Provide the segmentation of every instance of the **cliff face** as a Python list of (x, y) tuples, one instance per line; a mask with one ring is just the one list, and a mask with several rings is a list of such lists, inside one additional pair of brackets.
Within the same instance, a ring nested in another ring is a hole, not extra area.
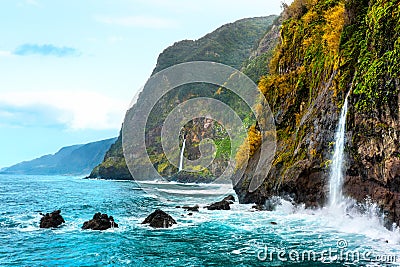
[[(344, 53), (351, 61), (357, 59), (352, 77), (354, 81), (354, 96), (352, 100), (352, 107), (348, 120), (349, 124), (348, 137), (349, 142), (348, 147), (349, 160), (344, 188), (347, 194), (360, 201), (368, 196), (381, 207), (386, 216), (387, 227), (393, 222), (400, 226), (400, 123), (399, 118), (400, 100), (400, 6), (398, 1), (365, 1), (362, 6), (354, 1), (349, 6), (353, 8), (351, 13), (355, 29), (348, 27), (348, 37), (344, 44), (345, 48), (353, 47), (355, 51), (351, 53)], [(363, 33), (361, 37), (357, 32)]]
[[(217, 157), (208, 169), (199, 173), (194, 177), (189, 177), (183, 173), (177, 176), (177, 168), (170, 163), (163, 152), (160, 140), (161, 131), (163, 120), (175, 106), (189, 99), (201, 96), (215, 98), (229, 104), (238, 105), (235, 96), (224, 91), (213, 85), (207, 84), (195, 84), (182, 86), (164, 96), (153, 109), (148, 120), (148, 126), (146, 130), (146, 146), (148, 150), (148, 154), (154, 166), (162, 176), (184, 181), (206, 181), (222, 172), (226, 166), (226, 158), (230, 156), (225, 152), (231, 148), (226, 132), (220, 129), (219, 125), (208, 122), (206, 118), (198, 118), (188, 123), (185, 127), (183, 135), (188, 137), (185, 155), (188, 159), (196, 159), (199, 155), (198, 143), (205, 138), (212, 138), (217, 144)], [(159, 57), (153, 74), (176, 64), (192, 61), (212, 61), (222, 63), (240, 69), (244, 64), (249, 65), (259, 59), (255, 55), (251, 60), (247, 61), (258, 42), (270, 28), (277, 16), (264, 17), (245, 19), (222, 26), (213, 32), (195, 41), (187, 40), (176, 43), (162, 52)], [(117, 141), (106, 154), (103, 162), (92, 171), (90, 177), (109, 179), (132, 179), (125, 162), (122, 149), (122, 140), (121, 134)], [(143, 101), (150, 92), (142, 91), (137, 101)], [(142, 164), (140, 156), (134, 164)], [(272, 54), (267, 57), (263, 55), (263, 61), (270, 59)], [(246, 116), (246, 110), (240, 107), (243, 116)], [(210, 123), (212, 127), (205, 127)]]
[(132, 178), (130, 173), (127, 167), (123, 154), (122, 141), (122, 137), (120, 133), (119, 136), (115, 142), (111, 146), (107, 152), (106, 152), (102, 162), (95, 167), (90, 173), (89, 178), (115, 179), (118, 180), (131, 180)]
[[(271, 171), (265, 172), (264, 183), (254, 192), (249, 193), (247, 187), (254, 174), (254, 167), (257, 163), (260, 151), (256, 151), (251, 159), (243, 177), (237, 177), (241, 180), (235, 189), (242, 203), (254, 202), (263, 204), (267, 198), (276, 195), (288, 195), (298, 202), (302, 202), (309, 206), (318, 206), (324, 202), (327, 180), (335, 130), (340, 110), (339, 105), (343, 99), (344, 91), (337, 87), (339, 52), (339, 39), (344, 25), (344, 8), (342, 4), (328, 4), (322, 1), (295, 1), (282, 15), (284, 20), (280, 33), (280, 40), (270, 65), (271, 74), (260, 78), (259, 87), (265, 95), (274, 114), (277, 133), (277, 148)], [(330, 21), (331, 14), (338, 21)]]
[(259, 86), (267, 98), (275, 116), (277, 129), (278, 147), (271, 171), (265, 174), (265, 180), (261, 187), (251, 193), (247, 191), (248, 182), (251, 178), (260, 152), (256, 151), (235, 189), (242, 203), (254, 202), (262, 204), (272, 195), (283, 195), (292, 197), (297, 203), (304, 203), (308, 206), (319, 206), (325, 204), (328, 188), (329, 169), (334, 145), (334, 134), (337, 126), (339, 114), (346, 94), (351, 90), (345, 152), (347, 156), (344, 192), (362, 203), (368, 196), (374, 202), (378, 203), (386, 215), (388, 224), (392, 222), (400, 223), (400, 202), (399, 113), (400, 41), (399, 37), (400, 11), (398, 1), (332, 1), (295, 0), (291, 6), (287, 7), (283, 15), (284, 20), (280, 35), (280, 42), (270, 64), (271, 74), (260, 79)]

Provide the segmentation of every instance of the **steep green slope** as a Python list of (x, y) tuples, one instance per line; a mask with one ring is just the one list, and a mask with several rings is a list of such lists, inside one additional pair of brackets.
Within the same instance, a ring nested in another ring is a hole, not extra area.
[(267, 17), (249, 18), (236, 21), (222, 26), (216, 30), (195, 41), (191, 40), (186, 40), (178, 42), (164, 50), (160, 56), (154, 69), (153, 74), (158, 72), (166, 68), (180, 63), (200, 60), (205, 61), (211, 61), (225, 64), (240, 70), (244, 61), (248, 59), (252, 51), (260, 39), (270, 27), (276, 16), (269, 16)]
[[(187, 40), (176, 43), (162, 52), (159, 57), (153, 74), (176, 64), (191, 61), (213, 61), (229, 65), (240, 69), (244, 61), (248, 60), (251, 55), (252, 50), (256, 47), (258, 42), (270, 28), (277, 16), (244, 19), (223, 26), (196, 41)], [(155, 168), (164, 176), (169, 176), (177, 172), (176, 168), (170, 164), (163, 153), (159, 138), (163, 119), (171, 111), (174, 106), (187, 100), (198, 96), (213, 97), (232, 105), (237, 105), (243, 116), (247, 116), (247, 111), (241, 107), (234, 95), (227, 92), (220, 92), (216, 94), (218, 87), (207, 84), (192, 84), (172, 91), (164, 97), (154, 108), (149, 118), (146, 133), (149, 145), (148, 152)], [(199, 141), (196, 136), (200, 135), (214, 139), (219, 144), (216, 161), (211, 170), (198, 174), (205, 177), (212, 176), (222, 171), (228, 155), (224, 152), (227, 148), (225, 132), (217, 131), (200, 132), (206, 122), (206, 118), (200, 118), (189, 123), (186, 127), (187, 131), (194, 133), (188, 139), (187, 150), (184, 155), (190, 159), (196, 158), (200, 154), (197, 146)], [(132, 178), (129, 173), (123, 156), (121, 136), (107, 154), (103, 162), (93, 170), (90, 177), (110, 179)], [(142, 92), (139, 101), (152, 92)], [(141, 164), (139, 158), (137, 164)]]
[(400, 6), (398, 1), (374, 0), (370, 1), (318, 0), (295, 0), (284, 12), (280, 43), (270, 63), (270, 74), (261, 78), (259, 85), (268, 100), (274, 114), (277, 128), (278, 147), (271, 171), (265, 174), (265, 180), (261, 187), (253, 193), (247, 190), (249, 182), (253, 177), (254, 170), (260, 151), (256, 149), (244, 175), (235, 189), (242, 203), (255, 202), (262, 204), (270, 197), (276, 195), (290, 196), (294, 201), (311, 206), (319, 206), (325, 203), (328, 190), (327, 186), (334, 142), (334, 136), (341, 108), (346, 94), (351, 91), (349, 108), (346, 151), (347, 159), (344, 189), (347, 194), (361, 202), (368, 198), (377, 203), (386, 215), (388, 226), (393, 222), (400, 223), (400, 174), (399, 144), (400, 128), (399, 122), (400, 62), (399, 46)]

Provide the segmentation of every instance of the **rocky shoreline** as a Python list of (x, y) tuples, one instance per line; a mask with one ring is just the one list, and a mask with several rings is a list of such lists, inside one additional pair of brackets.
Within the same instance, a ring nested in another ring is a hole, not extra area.
[[(90, 220), (84, 222), (81, 228), (83, 230), (97, 230), (101, 231), (109, 229), (119, 228), (119, 224), (115, 222), (113, 216), (107, 216), (109, 215), (96, 212)], [(145, 220), (140, 224), (146, 224), (153, 228), (169, 228), (178, 222), (168, 214), (158, 208), (154, 212), (147, 216)], [(64, 218), (61, 215), (61, 210), (56, 210), (52, 212), (45, 214), (41, 213), (42, 217), (40, 220), (40, 228), (49, 228), (54, 229), (62, 226), (65, 222)], [(230, 210), (230, 205), (234, 203), (235, 199), (233, 195), (228, 195), (220, 201), (204, 206), (204, 209), (211, 210)], [(199, 212), (199, 204), (194, 206), (176, 206), (176, 208), (181, 208), (186, 211)], [(188, 213), (189, 216), (193, 215), (193, 213)]]
[[(248, 55), (240, 59), (228, 53), (220, 58), (220, 62), (228, 64), (227, 58), (235, 59), (237, 67), (256, 82), (270, 106), (276, 128), (277, 146), (271, 165), (262, 163), (266, 167), (258, 173), (254, 173), (260, 157), (259, 140), (253, 138), (251, 157), (247, 166), (243, 167), (244, 175), (233, 179), (238, 182), (234, 187), (240, 203), (255, 203), (259, 205), (276, 196), (291, 198), (294, 202), (309, 207), (323, 207), (328, 202), (329, 174), (339, 116), (346, 97), (349, 93), (346, 136), (343, 193), (362, 204), (370, 200), (378, 205), (386, 220), (385, 224), (389, 229), (393, 223), (400, 225), (400, 90), (398, 25), (400, 21), (397, 2), (388, 2), (384, 9), (380, 1), (317, 1), (313, 3), (296, 0), (277, 18), (258, 36), (258, 44), (246, 50)], [(166, 162), (161, 147), (156, 145), (162, 126), (157, 115), (152, 122), (154, 127), (148, 131), (149, 145), (155, 152), (153, 165), (162, 176), (183, 182), (206, 182), (211, 178), (202, 172), (203, 177), (177, 173), (177, 168)], [(107, 153), (103, 163), (93, 170), (91, 178), (133, 179), (126, 165), (122, 149), (122, 135)], [(185, 130), (188, 139), (186, 157), (193, 160), (199, 155), (196, 145), (202, 137), (215, 138), (216, 127), (205, 127), (208, 123), (199, 121)], [(165, 50), (159, 57), (154, 73), (172, 65), (170, 58), (179, 59), (179, 62), (188, 62), (181, 54), (182, 47), (190, 46), (189, 53), (197, 55), (196, 60), (209, 60), (200, 55), (193, 42), (181, 42)], [(159, 110), (168, 113), (169, 107), (186, 100), (172, 97), (164, 100)], [(213, 94), (216, 98), (236, 102), (225, 90), (214, 90)], [(249, 190), (249, 184), (255, 175), (264, 182), (255, 190)], [(213, 169), (220, 173), (223, 166), (223, 159)], [(141, 98), (153, 92), (143, 91)], [(143, 155), (137, 155), (138, 166)], [(218, 51), (212, 45), (206, 49)], [(244, 31), (236, 37), (241, 40)], [(233, 34), (228, 27), (226, 34)]]

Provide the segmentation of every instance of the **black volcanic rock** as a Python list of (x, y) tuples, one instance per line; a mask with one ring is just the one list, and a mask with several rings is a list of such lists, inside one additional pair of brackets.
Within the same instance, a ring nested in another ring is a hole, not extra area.
[(159, 209), (157, 209), (147, 217), (142, 223), (143, 224), (149, 224), (151, 227), (156, 228), (168, 228), (172, 226), (173, 224), (177, 224), (175, 220), (169, 215), (163, 211)]
[(234, 196), (230, 195), (229, 195), (222, 200), (211, 204), (211, 205), (204, 207), (207, 208), (209, 210), (230, 210), (230, 205), (231, 203), (232, 205), (235, 200)]
[(230, 203), (228, 201), (222, 200), (223, 201), (216, 202), (212, 204), (211, 205), (206, 207), (208, 210), (230, 210)]
[(233, 195), (229, 195), (222, 200), (226, 201), (231, 202), (231, 205), (234, 201), (235, 203), (235, 197)]
[(188, 206), (183, 206), (182, 208), (187, 211), (194, 211), (198, 212), (199, 211), (199, 207), (200, 206), (196, 205), (192, 207)]
[(113, 217), (106, 214), (96, 213), (91, 220), (84, 222), (82, 229), (102, 230), (106, 230), (110, 228), (118, 228), (118, 224), (116, 223), (115, 222)]
[(50, 213), (46, 213), (45, 215), (42, 214), (43, 216), (40, 221), (40, 228), (56, 228), (59, 226), (63, 223), (65, 223), (64, 219), (63, 218), (60, 214), (61, 212), (60, 210), (56, 210), (49, 214)]

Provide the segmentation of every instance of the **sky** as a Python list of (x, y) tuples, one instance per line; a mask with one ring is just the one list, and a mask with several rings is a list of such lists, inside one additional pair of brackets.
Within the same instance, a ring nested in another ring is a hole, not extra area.
[(0, 169), (22, 161), (57, 152), (63, 146), (85, 143), (118, 136), (124, 114), (136, 92), (145, 84), (155, 66), (159, 54), (166, 48), (175, 42), (186, 39), (197, 39), (225, 24), (242, 18), (262, 16), (281, 13), (281, 0), (201, 0), (57, 0), (18, 0), (0, 2), (0, 92)]

